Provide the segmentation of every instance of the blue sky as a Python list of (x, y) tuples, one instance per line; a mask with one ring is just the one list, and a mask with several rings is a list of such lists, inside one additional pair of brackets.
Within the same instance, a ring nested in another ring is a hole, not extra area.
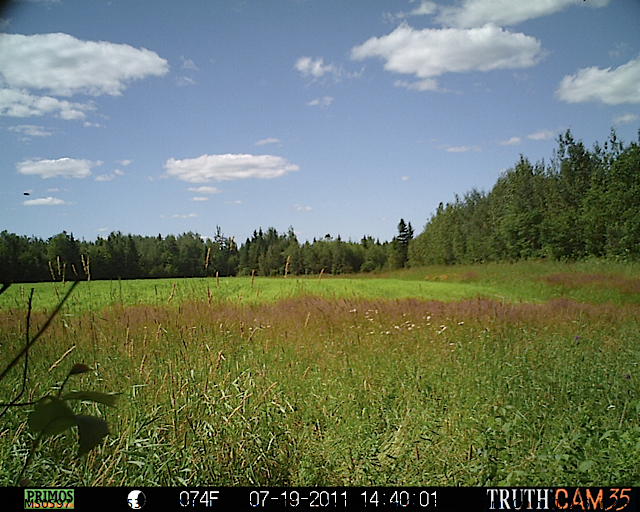
[(286, 231), (292, 225), (301, 241), (330, 235), (358, 241), (364, 234), (387, 241), (396, 235), (400, 217), (411, 222), (417, 235), (439, 205), (474, 188), (489, 191), (501, 173), (516, 164), (521, 153), (534, 162), (552, 157), (558, 134), (568, 129), (588, 146), (606, 140), (612, 126), (626, 143), (637, 139), (640, 122), (640, 3), (636, 0), (470, 0), (449, 1), (391, 0), (165, 1), (157, 0), (21, 1), (1, 14), (0, 48), (0, 230), (47, 239), (63, 230), (90, 241), (114, 231), (151, 236), (193, 232), (212, 237), (218, 227), (241, 243), (260, 227)]

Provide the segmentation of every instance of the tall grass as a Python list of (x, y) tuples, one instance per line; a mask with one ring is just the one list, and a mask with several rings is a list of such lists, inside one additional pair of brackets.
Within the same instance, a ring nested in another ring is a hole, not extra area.
[[(112, 435), (84, 459), (75, 462), (74, 440), (60, 436), (44, 443), (28, 477), (35, 483), (49, 486), (76, 485), (223, 485), (640, 485), (640, 383), (638, 333), (640, 308), (637, 304), (581, 303), (562, 297), (535, 304), (477, 297), (452, 302), (364, 297), (355, 294), (310, 295), (306, 280), (302, 292), (263, 301), (215, 296), (213, 288), (196, 299), (179, 296), (179, 285), (171, 304), (166, 304), (172, 285), (167, 281), (161, 300), (135, 304), (117, 300), (100, 310), (78, 310), (58, 318), (30, 354), (38, 380), (30, 383), (31, 396), (40, 396), (57, 382), (54, 364), (73, 347), (66, 360), (91, 363), (94, 375), (79, 376), (78, 387), (87, 379), (101, 391), (124, 393), (116, 414), (109, 410)], [(0, 432), (0, 485), (8, 485), (21, 469), (31, 439), (23, 411), (14, 411)], [(0, 310), (2, 352), (12, 352), (19, 347), (24, 320), (16, 308)], [(20, 382), (19, 376), (2, 381), (0, 395), (9, 396)], [(487, 279), (478, 272), (458, 281)], [(90, 405), (93, 415), (102, 415), (101, 405)], [(558, 286), (540, 279), (540, 286), (552, 289)], [(256, 277), (252, 294), (264, 282)], [(34, 314), (35, 325), (45, 316)]]

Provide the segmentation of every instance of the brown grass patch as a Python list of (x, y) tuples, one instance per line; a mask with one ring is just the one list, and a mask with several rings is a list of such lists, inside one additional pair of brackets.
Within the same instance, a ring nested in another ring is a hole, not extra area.
[(629, 294), (640, 294), (640, 279), (636, 278), (628, 278), (620, 275), (602, 274), (570, 273), (560, 273), (547, 276), (544, 278), (550, 285), (559, 286), (569, 289), (575, 289), (587, 286), (616, 289), (622, 293)]

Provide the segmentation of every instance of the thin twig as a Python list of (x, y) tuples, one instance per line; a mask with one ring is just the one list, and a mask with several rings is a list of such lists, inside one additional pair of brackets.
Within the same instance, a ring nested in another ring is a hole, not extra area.
[(0, 375), (0, 382), (19, 360), (39, 338), (44, 332), (48, 327), (62, 307), (65, 302), (72, 292), (79, 281), (74, 281), (73, 284), (67, 293), (60, 302), (56, 308), (40, 330), (21, 352), (20, 352)]
[(14, 406), (24, 393), (26, 386), (28, 367), (28, 353), (29, 339), (30, 317), (32, 309), (32, 299), (34, 292), (34, 288), (32, 288), (30, 294), (28, 301), (28, 309), (26, 321), (26, 337), (25, 350), (26, 348), (24, 367), (22, 387), (18, 394), (7, 404), (0, 404), (0, 406), (6, 407), (0, 414), (0, 418), (6, 413), (9, 407)]

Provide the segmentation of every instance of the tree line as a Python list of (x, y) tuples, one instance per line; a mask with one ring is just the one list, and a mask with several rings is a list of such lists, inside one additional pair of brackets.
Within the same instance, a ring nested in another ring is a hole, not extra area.
[(605, 145), (594, 144), (593, 149), (588, 149), (567, 130), (557, 138), (558, 145), (549, 164), (543, 161), (533, 164), (522, 155), (515, 166), (503, 173), (489, 193), (473, 190), (445, 205), (441, 203), (420, 234), (412, 242), (409, 248), (409, 263), (415, 265), (469, 263), (491, 261), (511, 261), (530, 258), (547, 258), (557, 260), (578, 260), (591, 256), (635, 260), (640, 259), (640, 146), (637, 142), (624, 145), (613, 129)]
[(322, 272), (336, 274), (378, 271), (413, 266), (543, 258), (558, 260), (576, 260), (591, 256), (640, 260), (640, 146), (637, 142), (624, 145), (613, 130), (602, 147), (597, 143), (589, 150), (568, 131), (557, 137), (558, 146), (548, 164), (543, 161), (533, 164), (522, 155), (516, 165), (503, 173), (488, 193), (473, 190), (445, 205), (441, 203), (417, 238), (410, 223), (400, 220), (397, 236), (385, 243), (367, 236), (355, 242), (329, 236), (300, 243), (292, 227), (284, 234), (274, 228), (258, 229), (240, 246), (218, 228), (214, 237), (204, 238), (196, 233), (151, 237), (113, 232), (107, 237), (93, 241), (77, 240), (65, 231), (48, 239), (20, 236), (4, 231), (0, 233), (0, 278), (6, 282), (27, 282), (81, 278), (110, 279), (252, 275), (316, 275)]
[(407, 265), (409, 244), (413, 236), (413, 228), (401, 219), (398, 234), (392, 241), (383, 243), (370, 237), (363, 237), (360, 242), (344, 241), (328, 234), (323, 238), (300, 244), (292, 228), (286, 233), (278, 233), (276, 229), (258, 230), (239, 247), (234, 238), (225, 236), (218, 226), (215, 237), (205, 238), (196, 233), (151, 237), (113, 232), (105, 238), (99, 238), (95, 241), (76, 240), (72, 234), (63, 232), (45, 240), (34, 237), (19, 236), (3, 230), (0, 234), (0, 279), (6, 282), (60, 281), (78, 279), (124, 279), (253, 275), (271, 276), (288, 274), (297, 275), (325, 273), (338, 274), (372, 271), (401, 267)]

